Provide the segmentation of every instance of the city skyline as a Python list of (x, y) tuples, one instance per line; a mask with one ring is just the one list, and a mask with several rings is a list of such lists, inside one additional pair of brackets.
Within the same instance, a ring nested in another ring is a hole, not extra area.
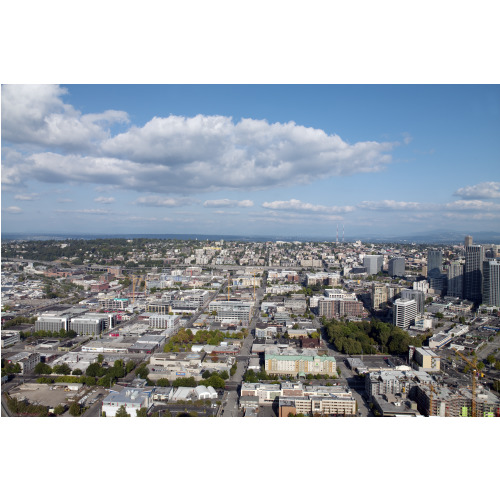
[(140, 233), (210, 233), (240, 235), (328, 236), (335, 240), (338, 223), (340, 240), (345, 226), (345, 237), (367, 233), (383, 237), (447, 230), (468, 233), (494, 230), (500, 223), (499, 135), (500, 87), (496, 85), (225, 85), (53, 85), (31, 86), (2, 86), (2, 232), (91, 233), (101, 234)]

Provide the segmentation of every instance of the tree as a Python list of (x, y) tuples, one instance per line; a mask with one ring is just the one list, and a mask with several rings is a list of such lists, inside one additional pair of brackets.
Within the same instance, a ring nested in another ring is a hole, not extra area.
[(444, 317), (443, 313), (439, 312), (438, 311), (435, 315), (435, 317), (439, 319), (443, 319)]
[(170, 386), (170, 382), (169, 380), (165, 378), (160, 378), (162, 379), (157, 380), (156, 385), (159, 387), (166, 387)]
[(104, 360), (104, 358), (103, 354), (99, 354), (97, 358), (97, 362), (99, 365), (103, 365), (102, 364)]
[(225, 380), (229, 379), (229, 375), (227, 371), (225, 370), (223, 371), (218, 375), (224, 380)]
[(479, 371), (483, 371), (485, 367), (485, 366), (484, 362), (481, 361), (477, 363), (477, 367)]
[(35, 366), (34, 373), (38, 375), (50, 375), (52, 372), (52, 368), (48, 365), (42, 362), (40, 362)]
[(83, 375), (83, 373), (81, 369), (75, 369), (74, 371), (73, 369), (72, 375)]
[(208, 379), (211, 375), (211, 372), (209, 370), (205, 370), (202, 374), (202, 378), (204, 379)]
[(125, 368), (126, 373), (130, 373), (134, 368), (135, 366), (135, 362), (132, 360), (130, 360), (126, 363)]
[(71, 372), (71, 370), (69, 366), (65, 363), (61, 364), (63, 365), (58, 365), (54, 366), (53, 372), (56, 374), (65, 375), (69, 375)]
[(106, 372), (106, 371), (100, 364), (96, 363), (92, 363), (87, 367), (86, 371), (86, 375), (92, 377), (99, 377), (103, 376)]
[(122, 405), (117, 411), (115, 415), (117, 417), (130, 417), (130, 415), (128, 414), (124, 405)]
[(60, 415), (65, 412), (65, 408), (61, 403), (54, 408), (54, 414), (58, 416), (59, 415)]
[(75, 402), (73, 402), (70, 407), (69, 410), (70, 415), (74, 417), (76, 417), (80, 415), (81, 413), (81, 409), (79, 405)]
[(142, 379), (146, 379), (149, 373), (149, 371), (145, 363), (142, 363), (136, 371), (136, 375), (137, 377)]
[(494, 367), (496, 370), (500, 370), (500, 361), (495, 361)]
[(495, 363), (495, 359), (496, 360), (494, 355), (492, 354), (490, 354), (486, 359), (488, 363), (488, 364), (492, 365)]
[(137, 410), (136, 409), (136, 413), (137, 417), (147, 417), (147, 413), (148, 409), (144, 407), (145, 408), (141, 408)]

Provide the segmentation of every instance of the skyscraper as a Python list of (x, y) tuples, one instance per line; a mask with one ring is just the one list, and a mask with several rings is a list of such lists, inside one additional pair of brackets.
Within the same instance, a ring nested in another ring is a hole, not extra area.
[(484, 255), (484, 251), (482, 245), (469, 245), (466, 249), (464, 274), (465, 298), (472, 301), (481, 303), (482, 299), (482, 275)]
[(428, 250), (427, 265), (427, 277), (437, 277), (441, 274), (442, 264), (442, 257), (443, 255), (441, 250)]
[(411, 289), (403, 289), (401, 292), (401, 299), (411, 299), (415, 301), (417, 305), (417, 314), (423, 314), (425, 306), (425, 294), (423, 291)]
[(466, 236), (465, 237), (465, 247), (467, 247), (473, 244), (473, 240), (472, 236), (468, 235)]
[(483, 303), (486, 305), (500, 307), (500, 261), (496, 260), (488, 260), (483, 262)]
[(448, 268), (448, 289), (447, 294), (453, 297), (463, 298), (464, 288), (464, 266), (462, 263), (454, 261), (456, 262), (451, 262)]
[(391, 259), (390, 258), (388, 265), (388, 274), (391, 276), (404, 276), (405, 270), (405, 261), (404, 257), (396, 257)]
[(371, 275), (376, 274), (382, 270), (383, 262), (383, 255), (366, 255), (363, 259), (363, 265), (367, 270), (367, 274)]
[(401, 328), (407, 328), (415, 320), (417, 313), (417, 305), (414, 299), (398, 299), (394, 302), (393, 311), (393, 324)]

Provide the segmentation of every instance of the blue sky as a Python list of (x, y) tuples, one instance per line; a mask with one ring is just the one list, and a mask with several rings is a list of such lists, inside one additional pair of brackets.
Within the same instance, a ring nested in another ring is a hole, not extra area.
[(43, 85), (33, 86), (3, 85), (2, 90), (2, 232), (73, 233), (186, 233), (334, 237), (337, 224), (345, 226), (345, 235), (399, 236), (437, 230), (473, 231), (500, 230), (500, 85), (485, 85)]

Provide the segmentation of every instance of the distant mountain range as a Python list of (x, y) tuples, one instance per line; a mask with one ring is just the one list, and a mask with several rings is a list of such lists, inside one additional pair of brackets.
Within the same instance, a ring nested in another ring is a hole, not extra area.
[[(246, 236), (238, 235), (204, 234), (85, 234), (13, 233), (2, 233), (2, 241), (21, 240), (35, 241), (40, 240), (91, 239), (123, 238), (128, 239), (146, 238), (187, 240), (192, 239), (205, 240), (260, 241), (336, 241), (330, 236), (311, 236), (307, 237), (298, 235), (288, 236), (281, 236), (251, 235)], [(500, 244), (500, 232), (489, 231), (475, 232), (437, 231), (404, 236), (398, 235), (390, 235), (384, 236), (369, 234), (351, 236), (345, 239), (346, 243), (358, 240), (375, 243), (425, 243), (448, 244), (463, 243), (466, 235), (471, 233), (474, 243), (483, 244)]]

